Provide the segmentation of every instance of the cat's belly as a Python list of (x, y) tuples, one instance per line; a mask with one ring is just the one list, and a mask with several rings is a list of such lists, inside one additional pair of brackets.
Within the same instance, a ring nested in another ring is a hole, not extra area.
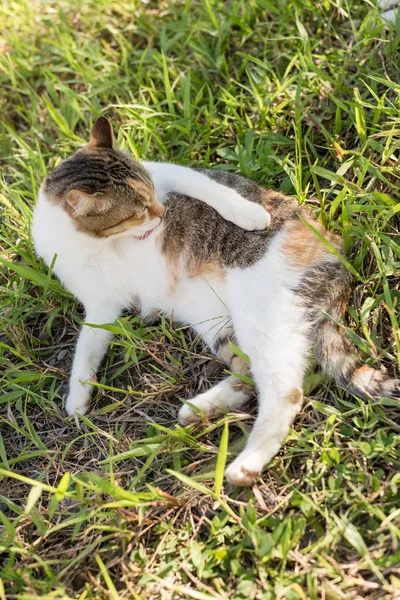
[(227, 298), (227, 292), (225, 282), (218, 278), (190, 277), (182, 277), (174, 290), (169, 290), (169, 294), (165, 296), (159, 306), (160, 311), (180, 323), (190, 325), (202, 338), (209, 346), (217, 336), (230, 322), (230, 316)]
[(87, 311), (97, 307), (114, 307), (116, 311), (134, 306), (145, 316), (162, 313), (183, 324), (192, 326), (208, 345), (228, 323), (230, 318), (227, 297), (226, 284), (223, 276), (206, 276), (190, 277), (181, 272), (177, 280), (157, 244), (152, 243), (151, 237), (148, 241), (138, 243), (128, 237), (110, 244), (85, 236), (76, 231), (59, 207), (39, 203), (34, 217), (34, 235), (36, 250), (49, 265), (57, 254), (54, 270), (65, 286), (84, 304)]

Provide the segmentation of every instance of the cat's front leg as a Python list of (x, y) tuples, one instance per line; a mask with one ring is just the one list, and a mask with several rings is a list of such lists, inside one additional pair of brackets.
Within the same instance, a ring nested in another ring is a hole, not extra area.
[(221, 215), (224, 219), (233, 223), (239, 227), (248, 231), (262, 230), (268, 227), (271, 219), (269, 214), (262, 205), (246, 200), (237, 191), (225, 188), (230, 191), (224, 193), (223, 200), (218, 199), (222, 201), (217, 205), (213, 206)]
[[(76, 413), (84, 414), (88, 410), (93, 387), (88, 383), (82, 383), (94, 381), (97, 371), (106, 352), (109, 344), (113, 337), (112, 333), (104, 329), (91, 327), (87, 325), (83, 325), (79, 336), (73, 363), (69, 386), (69, 393), (66, 402), (66, 410), (69, 415)], [(107, 308), (93, 307), (86, 310), (86, 322), (92, 324), (103, 324), (113, 322), (119, 316), (119, 310), (115, 308)]]
[(166, 163), (142, 162), (143, 166), (150, 172), (158, 199), (163, 203), (163, 197), (169, 192), (179, 193), (204, 202), (215, 209), (224, 219), (233, 223), (243, 229), (251, 231), (266, 229), (270, 223), (270, 215), (261, 205), (246, 199), (235, 190), (217, 182), (203, 173), (187, 167)]

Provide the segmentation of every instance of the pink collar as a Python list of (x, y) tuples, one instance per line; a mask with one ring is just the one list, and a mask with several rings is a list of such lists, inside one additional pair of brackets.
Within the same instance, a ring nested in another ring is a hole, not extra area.
[(157, 229), (158, 229), (161, 223), (161, 220), (156, 226), (142, 234), (138, 236), (134, 236), (135, 239), (139, 241), (142, 241), (146, 239)]
[(139, 236), (134, 236), (136, 240), (140, 241), (143, 240), (147, 239), (153, 232), (156, 229), (154, 228), (152, 229), (147, 231), (143, 234)]

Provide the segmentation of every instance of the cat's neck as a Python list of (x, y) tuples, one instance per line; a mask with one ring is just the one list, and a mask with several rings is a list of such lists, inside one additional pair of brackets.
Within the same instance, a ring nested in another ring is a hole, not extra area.
[(40, 226), (42, 235), (46, 238), (57, 239), (71, 247), (86, 247), (93, 246), (93, 249), (100, 248), (102, 240), (93, 236), (89, 236), (76, 228), (72, 220), (62, 206), (49, 200), (44, 191), (40, 189), (38, 197), (38, 202), (36, 210), (36, 220)]

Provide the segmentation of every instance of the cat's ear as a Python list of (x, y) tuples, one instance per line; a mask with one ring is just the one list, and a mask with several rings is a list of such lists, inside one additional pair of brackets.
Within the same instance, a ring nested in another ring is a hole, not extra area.
[(113, 138), (113, 132), (112, 127), (108, 119), (104, 117), (99, 117), (94, 124), (91, 130), (90, 137), (90, 144), (92, 147), (103, 148), (113, 148), (114, 141)]
[(110, 208), (112, 203), (109, 198), (100, 193), (91, 194), (75, 189), (68, 191), (66, 201), (73, 210), (73, 216), (77, 217), (80, 216), (85, 216), (89, 214), (100, 214), (105, 212)]

